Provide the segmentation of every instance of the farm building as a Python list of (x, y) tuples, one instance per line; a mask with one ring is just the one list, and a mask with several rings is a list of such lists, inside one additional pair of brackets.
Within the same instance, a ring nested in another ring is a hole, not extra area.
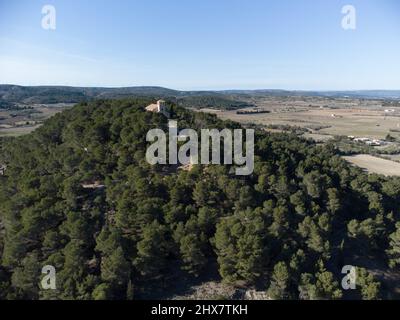
[(379, 146), (387, 144), (385, 142), (385, 141), (363, 137), (364, 138), (355, 138), (354, 141), (357, 142), (361, 142), (366, 144), (370, 146)]

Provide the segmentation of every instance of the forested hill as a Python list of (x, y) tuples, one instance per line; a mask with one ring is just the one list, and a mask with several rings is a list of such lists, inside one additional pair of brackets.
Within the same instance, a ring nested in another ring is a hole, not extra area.
[[(343, 161), (331, 146), (319, 146), (290, 134), (256, 133), (256, 156), (254, 173), (247, 177), (234, 176), (227, 166), (196, 166), (190, 171), (163, 166), (151, 166), (145, 161), (146, 133), (151, 128), (166, 127), (166, 119), (161, 115), (143, 111), (149, 100), (106, 100), (80, 104), (53, 117), (30, 135), (1, 140), (0, 165), (7, 165), (4, 175), (0, 175), (0, 299), (138, 299), (160, 293), (165, 297), (172, 297), (174, 283), (218, 273), (224, 282), (265, 291), (272, 299), (325, 299), (390, 297), (391, 288), (370, 273), (371, 268), (398, 268), (400, 247), (400, 207), (400, 179), (365, 174)], [(190, 112), (173, 106), (173, 116), (182, 128), (238, 127), (234, 122), (222, 122), (212, 115)], [(350, 292), (341, 289), (341, 270), (344, 265), (358, 266), (357, 289)], [(41, 269), (45, 264), (54, 266), (57, 273), (57, 290), (40, 290)]]
[(178, 101), (179, 105), (184, 107), (201, 108), (236, 109), (234, 108), (255, 107), (250, 103), (242, 101), (240, 97), (226, 93), (213, 91), (181, 91), (169, 89), (161, 87), (152, 87), (148, 86), (138, 87), (106, 88), (96, 87), (79, 87), (57, 86), (30, 86), (0, 85), (0, 108), (7, 108), (15, 104), (44, 104), (67, 103), (75, 103), (86, 102), (98, 99), (145, 98), (167, 99), (171, 100)]

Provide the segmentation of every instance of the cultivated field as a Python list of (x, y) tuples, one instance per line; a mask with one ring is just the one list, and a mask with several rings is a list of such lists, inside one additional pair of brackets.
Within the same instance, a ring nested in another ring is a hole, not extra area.
[[(384, 112), (389, 109), (384, 106), (382, 101), (353, 99), (337, 99), (314, 97), (270, 97), (268, 98), (252, 99), (250, 102), (254, 103), (261, 109), (270, 111), (270, 113), (256, 114), (236, 114), (236, 111), (227, 111), (206, 109), (202, 111), (216, 113), (221, 119), (229, 119), (243, 123), (253, 123), (268, 126), (295, 126), (308, 129), (310, 134), (315, 134), (316, 140), (325, 140), (333, 135), (364, 137), (379, 139), (385, 138), (387, 134), (400, 138), (400, 107), (391, 108), (390, 112)], [(323, 134), (328, 137), (322, 137)]]
[(344, 157), (347, 161), (366, 170), (371, 173), (381, 174), (387, 176), (400, 176), (400, 163), (395, 162), (390, 160), (383, 159), (369, 155), (365, 155), (361, 154), (362, 155), (348, 156)]
[(384, 156), (388, 158), (389, 158), (394, 161), (400, 162), (400, 154), (395, 154), (397, 155), (390, 155)]
[[(350, 136), (384, 140), (389, 133), (398, 142), (391, 142), (387, 141), (385, 145), (375, 148), (376, 151), (389, 153), (390, 149), (398, 149), (400, 138), (400, 108), (397, 104), (387, 107), (384, 101), (342, 98), (306, 97), (260, 97), (247, 101), (256, 105), (260, 109), (269, 111), (269, 113), (255, 114), (237, 114), (236, 110), (222, 110), (204, 109), (200, 111), (212, 113), (223, 119), (228, 119), (245, 124), (257, 124), (265, 127), (270, 132), (284, 131), (291, 127), (300, 127), (304, 132), (303, 137), (312, 139), (319, 143), (324, 143), (336, 136)], [(400, 154), (389, 154), (381, 155), (392, 160), (387, 160), (364, 154), (351, 157), (344, 157), (350, 162), (372, 173), (400, 176), (400, 161)], [(353, 142), (349, 139), (349, 147)]]
[(67, 108), (71, 107), (74, 104), (68, 104), (61, 103), (57, 104), (43, 104), (21, 105), (21, 109), (9, 110), (0, 110), (0, 136), (17, 136), (27, 134), (39, 127), (43, 122), (45, 120)]
[(28, 134), (36, 129), (41, 126), (41, 124), (37, 124), (37, 125), (24, 126), (7, 128), (1, 128), (0, 131), (0, 136), (18, 136)]

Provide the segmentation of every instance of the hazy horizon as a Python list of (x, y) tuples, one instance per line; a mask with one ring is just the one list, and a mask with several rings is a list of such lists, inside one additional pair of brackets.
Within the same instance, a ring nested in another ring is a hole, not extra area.
[(370, 89), (325, 89), (321, 90), (317, 89), (290, 89), (269, 87), (261, 88), (246, 88), (232, 87), (219, 89), (203, 88), (202, 87), (191, 89), (184, 89), (180, 88), (170, 87), (159, 85), (137, 85), (115, 86), (110, 85), (100, 86), (89, 85), (85, 86), (75, 85), (51, 84), (43, 84), (31, 85), (11, 83), (0, 83), (0, 86), (10, 86), (33, 87), (59, 87), (82, 88), (98, 88), (111, 89), (134, 88), (144, 88), (149, 87), (160, 88), (177, 91), (239, 91), (280, 91), (303, 92), (352, 92), (365, 91), (363, 92), (372, 91), (400, 91), (400, 89), (382, 89), (378, 88)]

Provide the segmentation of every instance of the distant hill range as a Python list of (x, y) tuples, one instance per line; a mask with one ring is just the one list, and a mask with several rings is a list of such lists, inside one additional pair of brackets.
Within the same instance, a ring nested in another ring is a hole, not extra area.
[(344, 98), (372, 99), (391, 99), (400, 100), (400, 90), (365, 90), (343, 91), (314, 91), (292, 90), (264, 89), (259, 90), (230, 90), (218, 91), (219, 93), (230, 94), (248, 95), (255, 96), (314, 96), (321, 97)]
[(49, 104), (54, 103), (76, 103), (89, 100), (131, 97), (151, 97), (169, 99), (178, 99), (181, 106), (188, 106), (196, 108), (205, 107), (227, 109), (235, 109), (255, 106), (248, 102), (250, 97), (273, 96), (311, 96), (340, 98), (387, 99), (400, 99), (400, 90), (387, 91), (381, 90), (353, 91), (298, 91), (276, 90), (233, 90), (211, 91), (182, 91), (159, 87), (152, 87), (148, 86), (136, 87), (107, 88), (99, 87), (79, 87), (57, 86), (29, 86), (7, 85), (0, 85), (0, 108), (4, 108), (16, 103), (32, 104), (37, 103)]
[(181, 91), (158, 87), (129, 87), (113, 88), (91, 87), (44, 86), (28, 86), (6, 85), (0, 85), (0, 106), (9, 106), (14, 103), (31, 104), (75, 103), (98, 99), (107, 99), (137, 97), (153, 97), (159, 99), (179, 100), (180, 105), (186, 107), (200, 108), (203, 107), (227, 109), (235, 109), (249, 107), (253, 107), (253, 104), (243, 101), (228, 93), (212, 91)]

